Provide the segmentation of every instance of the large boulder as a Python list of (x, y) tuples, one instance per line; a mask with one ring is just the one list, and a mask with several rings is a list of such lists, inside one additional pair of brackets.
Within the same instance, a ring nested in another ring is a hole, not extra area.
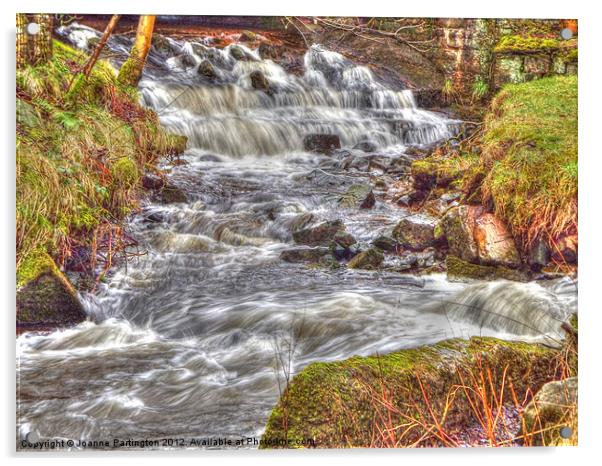
[(398, 222), (393, 231), (392, 236), (405, 248), (413, 250), (422, 250), (435, 244), (434, 230), (436, 223), (435, 219), (424, 215), (417, 214), (403, 218)]
[(337, 149), (341, 149), (340, 139), (338, 135), (334, 134), (310, 134), (304, 137), (304, 147), (306, 151), (330, 155)]
[(16, 301), (17, 313), (17, 325), (26, 327), (30, 326), (59, 327), (71, 325), (81, 322), (87, 318), (85, 311), (75, 289), (46, 252), (34, 252), (27, 257), (19, 267), (17, 278), (17, 297)]
[(347, 266), (352, 269), (362, 269), (375, 270), (383, 263), (384, 259), (384, 254), (380, 249), (376, 248), (371, 248), (367, 250), (362, 252), (361, 252), (355, 256), (348, 262)]
[(372, 240), (372, 245), (384, 251), (391, 252), (397, 251), (400, 245), (395, 239), (389, 236), (385, 235), (380, 235)]
[(488, 265), (503, 265), (515, 267), (520, 266), (520, 257), (512, 236), (502, 221), (497, 217), (490, 213), (484, 213), (476, 219), (473, 234), (477, 247), (480, 263)]
[[(309, 364), (293, 378), (269, 417), (260, 448), (283, 448), (282, 444), (269, 443), (270, 439), (288, 439), (291, 445), (303, 445), (302, 441), (312, 439), (316, 448), (378, 447), (385, 446), (384, 437), (373, 433), (380, 427), (384, 430), (390, 425), (400, 425), (416, 419), (411, 429), (396, 432), (397, 446), (443, 446), (443, 442), (433, 434), (431, 416), (433, 412), (447, 414), (439, 417), (443, 431), (460, 436), (478, 423), (478, 414), (467, 406), (466, 398), (457, 389), (478, 378), (484, 370), (504, 404), (513, 405), (515, 395), (520, 401), (556, 377), (558, 352), (540, 345), (474, 337), (470, 339), (452, 339), (428, 346), (401, 350), (388, 354)], [(514, 390), (507, 389), (510, 380)]]
[(293, 232), (293, 238), (296, 243), (311, 246), (328, 246), (334, 239), (336, 234), (340, 231), (345, 231), (345, 224), (340, 220), (326, 221), (318, 225), (301, 229)]
[(476, 219), (482, 214), (483, 208), (481, 207), (462, 205), (449, 210), (443, 218), (441, 224), (443, 231), (448, 243), (450, 254), (458, 257), (465, 261), (477, 263), (479, 258), (479, 252), (477, 244), (474, 238), (474, 228), (476, 223)]
[(340, 197), (338, 201), (339, 206), (346, 208), (356, 208), (365, 209), (372, 208), (375, 204), (375, 198), (371, 186), (366, 184), (353, 184), (348, 188), (347, 192)]
[(578, 377), (573, 377), (567, 379), (545, 383), (525, 409), (523, 415), (524, 425), (522, 434), (526, 436), (526, 441), (533, 445), (555, 446), (560, 445), (577, 445), (577, 416), (578, 394)]

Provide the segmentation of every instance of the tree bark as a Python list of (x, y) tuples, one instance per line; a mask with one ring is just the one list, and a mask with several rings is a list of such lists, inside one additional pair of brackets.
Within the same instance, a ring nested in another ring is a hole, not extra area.
[(155, 15), (142, 15), (139, 20), (135, 42), (130, 52), (130, 56), (122, 66), (119, 73), (118, 80), (121, 83), (130, 86), (137, 86), (142, 74), (151, 45), (155, 19)]
[(102, 36), (99, 41), (95, 48), (93, 53), (83, 69), (83, 73), (86, 78), (89, 77), (91, 72), (93, 68), (108, 40), (110, 36), (113, 32), (121, 16), (122, 15), (113, 15), (110, 20), (105, 29)]

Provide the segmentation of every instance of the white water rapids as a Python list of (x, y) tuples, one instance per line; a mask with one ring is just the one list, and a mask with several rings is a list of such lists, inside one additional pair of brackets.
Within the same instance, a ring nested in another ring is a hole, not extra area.
[[(372, 210), (342, 209), (327, 201), (330, 194), (344, 191), (351, 183), (370, 180), (370, 173), (359, 170), (345, 174), (337, 170), (336, 160), (303, 151), (303, 136), (312, 133), (337, 133), (347, 154), (360, 158), (376, 154), (391, 158), (401, 156), (409, 147), (428, 144), (453, 136), (458, 123), (442, 115), (417, 108), (410, 90), (388, 88), (367, 69), (317, 45), (306, 51), (303, 74), (293, 75), (243, 45), (244, 61), (233, 58), (230, 47), (215, 49), (203, 39), (184, 41), (169, 39), (169, 52), (152, 51), (148, 70), (140, 86), (143, 103), (158, 112), (165, 127), (190, 137), (184, 165), (172, 167), (170, 181), (185, 190), (190, 202), (168, 205), (149, 203), (142, 213), (131, 218), (130, 230), (148, 253), (117, 272), (96, 296), (86, 296), (91, 320), (72, 328), (48, 334), (29, 332), (18, 337), (18, 438), (33, 431), (41, 438), (84, 440), (260, 436), (279, 395), (277, 379), (283, 377), (275, 367), (275, 350), (297, 334), (292, 364), (294, 373), (313, 361), (327, 361), (409, 348), (450, 338), (476, 335), (549, 342), (562, 338), (559, 323), (576, 310), (576, 288), (569, 280), (523, 284), (505, 282), (468, 284), (448, 282), (443, 275), (421, 276), (391, 272), (317, 268), (282, 262), (280, 252), (292, 245), (291, 230), (302, 215), (313, 214), (315, 221), (340, 218), (359, 241), (365, 244), (394, 225), (405, 212), (380, 200)], [(76, 24), (60, 32), (82, 48), (99, 33)], [(249, 74), (260, 70), (273, 87), (272, 95), (252, 88)], [(213, 65), (217, 77), (210, 81), (197, 72), (204, 59)], [(109, 44), (114, 51), (128, 51), (130, 41), (115, 36)], [(363, 140), (374, 144), (369, 154), (353, 148)], [(149, 223), (150, 213), (161, 220)]]

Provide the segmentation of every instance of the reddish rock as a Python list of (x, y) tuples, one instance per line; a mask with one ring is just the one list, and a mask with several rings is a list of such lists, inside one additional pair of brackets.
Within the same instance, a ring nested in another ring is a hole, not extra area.
[(479, 257), (481, 264), (495, 265), (520, 266), (520, 256), (518, 252), (512, 236), (502, 221), (497, 217), (490, 213), (485, 213), (476, 219), (473, 232), (473, 236), (476, 242)]

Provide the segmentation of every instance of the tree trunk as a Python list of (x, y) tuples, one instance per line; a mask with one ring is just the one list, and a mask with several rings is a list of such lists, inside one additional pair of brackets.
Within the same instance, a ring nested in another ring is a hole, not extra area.
[(146, 62), (147, 56), (151, 46), (153, 30), (155, 21), (155, 15), (142, 15), (139, 20), (135, 42), (130, 52), (130, 56), (122, 66), (119, 72), (118, 81), (129, 86), (137, 86), (142, 74), (143, 69)]
[(110, 20), (106, 27), (102, 36), (95, 48), (93, 53), (83, 69), (83, 73), (85, 77), (89, 77), (90, 74), (104, 47), (110, 36), (114, 30), (118, 22), (121, 15), (113, 15)]

